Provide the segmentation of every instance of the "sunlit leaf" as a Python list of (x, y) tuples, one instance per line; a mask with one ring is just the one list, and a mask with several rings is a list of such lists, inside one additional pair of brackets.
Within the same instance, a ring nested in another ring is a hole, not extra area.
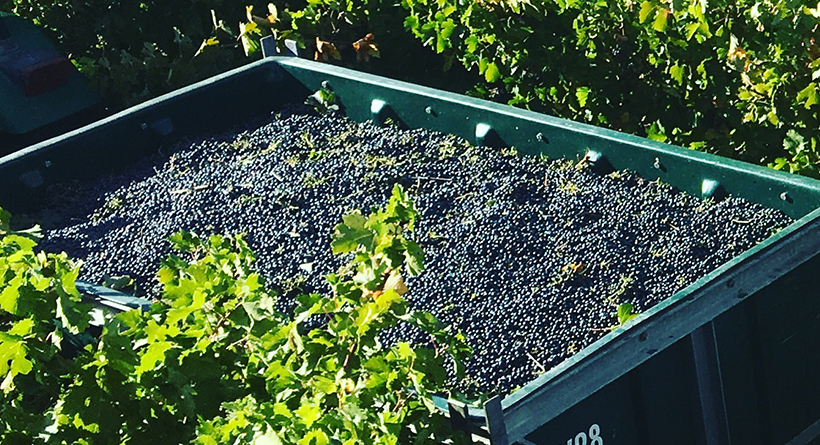
[(590, 90), (588, 87), (580, 87), (578, 88), (577, 88), (575, 93), (579, 104), (581, 107), (585, 107), (587, 102)]
[(639, 19), (641, 23), (645, 22), (648, 18), (651, 13), (655, 11), (655, 7), (652, 2), (648, 1), (641, 2), (641, 8), (639, 14)]
[(489, 83), (493, 83), (500, 79), (501, 74), (495, 62), (490, 62), (487, 66), (484, 74), (485, 80)]
[(294, 412), (305, 426), (309, 428), (322, 416), (322, 412), (319, 406), (314, 403), (309, 402), (305, 402), (300, 405)]
[(160, 341), (149, 344), (147, 348), (141, 357), (139, 366), (138, 366), (135, 371), (138, 375), (152, 370), (161, 362), (165, 360), (165, 353), (174, 346), (168, 341)]
[(799, 103), (802, 102), (806, 109), (810, 108), (814, 104), (820, 103), (820, 95), (818, 94), (817, 83), (811, 81), (807, 86), (798, 93), (796, 98)]

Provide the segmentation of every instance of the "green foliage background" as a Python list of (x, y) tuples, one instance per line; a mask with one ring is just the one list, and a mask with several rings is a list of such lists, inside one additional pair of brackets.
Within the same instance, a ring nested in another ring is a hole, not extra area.
[(466, 66), (481, 73), (487, 82), (504, 84), (510, 103), (668, 142), (756, 162), (771, 163), (776, 168), (817, 175), (818, 86), (820, 49), (816, 46), (820, 9), (804, 6), (806, 2), (783, 0), (643, 0), (560, 0), (530, 1), (514, 0), (454, 1), (402, 0), (410, 14), (405, 24), (439, 53), (454, 55)]
[[(299, 41), (307, 57), (314, 56), (316, 37), (335, 44), (342, 58), (329, 62), (503, 102), (688, 147), (773, 166), (778, 169), (818, 176), (820, 49), (817, 44), (820, 6), (793, 0), (481, 0), (276, 0), (270, 21), (266, 2), (252, 5), (258, 24), (250, 19), (243, 4), (222, 0), (110, 1), (94, 0), (0, 0), (0, 9), (13, 11), (47, 28), (80, 67), (116, 106), (128, 105), (238, 65), (257, 49), (255, 41), (264, 34)], [(381, 55), (366, 62), (358, 61), (351, 44), (369, 32), (374, 33)]]

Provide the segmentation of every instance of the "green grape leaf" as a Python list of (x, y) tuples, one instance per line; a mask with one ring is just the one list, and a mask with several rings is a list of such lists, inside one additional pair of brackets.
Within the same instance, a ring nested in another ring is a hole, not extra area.
[(683, 76), (685, 71), (684, 67), (676, 64), (674, 64), (669, 68), (669, 72), (672, 78), (679, 84), (683, 84)]
[(161, 341), (159, 342), (151, 343), (146, 349), (141, 357), (139, 366), (136, 368), (135, 372), (139, 375), (152, 370), (157, 366), (157, 364), (165, 359), (165, 353), (174, 346), (169, 341)]
[(418, 213), (414, 203), (408, 199), (403, 187), (397, 184), (392, 188), (391, 197), (386, 207), (386, 212), (389, 216), (391, 220), (398, 220), (406, 223), (408, 230), (413, 230), (413, 226), (417, 217)]
[(404, 252), (407, 270), (411, 276), (418, 276), (424, 269), (424, 254), (423, 250), (416, 242), (408, 240), (404, 240)]
[(687, 40), (691, 40), (692, 38), (697, 32), (700, 28), (700, 25), (697, 23), (691, 23), (685, 26)]
[(331, 244), (333, 253), (336, 254), (352, 252), (362, 246), (368, 251), (372, 250), (375, 237), (373, 231), (365, 226), (366, 220), (359, 211), (343, 216), (343, 223), (336, 226), (334, 231), (333, 240)]
[(312, 430), (302, 438), (298, 442), (299, 445), (328, 445), (329, 439), (326, 433), (321, 430), (316, 429)]
[(19, 289), (22, 283), (23, 279), (22, 275), (17, 274), (10, 281), (6, 283), (6, 286), (0, 294), (0, 309), (12, 314), (17, 314), (18, 300), (20, 296)]
[(634, 318), (638, 315), (634, 311), (634, 306), (629, 303), (623, 303), (618, 306), (617, 318), (620, 325), (624, 324), (633, 318)]
[(0, 390), (7, 392), (14, 388), (13, 380), (16, 375), (21, 374), (28, 374), (33, 368), (33, 364), (27, 357), (27, 349), (23, 341), (4, 334), (0, 339), (0, 375), (6, 376), (0, 386)]
[(14, 325), (7, 331), (9, 335), (19, 336), (21, 338), (25, 337), (32, 333), (34, 327), (35, 321), (31, 318), (25, 318), (14, 323)]
[(497, 81), (501, 78), (501, 74), (497, 65), (495, 62), (490, 62), (487, 66), (484, 74), (485, 80), (489, 83), (493, 83)]
[(652, 2), (647, 0), (641, 3), (641, 8), (639, 14), (639, 20), (641, 23), (646, 22), (651, 13), (655, 11), (655, 7)]
[(479, 41), (477, 36), (475, 35), (471, 35), (465, 39), (466, 49), (468, 53), (475, 53), (478, 47), (478, 43)]
[(332, 394), (336, 392), (337, 388), (335, 382), (331, 379), (326, 377), (320, 376), (315, 376), (311, 382), (311, 386), (316, 389), (319, 393), (326, 394)]
[(580, 106), (585, 107), (587, 102), (590, 90), (588, 87), (580, 87), (576, 89), (576, 97)]
[(269, 425), (267, 429), (264, 433), (259, 432), (255, 435), (251, 444), (252, 445), (281, 445), (282, 443), (279, 437), (273, 429)]
[(669, 11), (664, 8), (660, 8), (653, 23), (653, 27), (656, 31), (661, 32), (665, 32), (667, 26), (668, 20)]
[(797, 94), (797, 102), (803, 102), (804, 107), (808, 109), (815, 104), (820, 103), (820, 94), (818, 94), (817, 84), (814, 82), (810, 82), (806, 87)]
[(314, 403), (308, 402), (303, 402), (294, 412), (305, 426), (309, 428), (321, 417), (322, 413), (320, 406)]

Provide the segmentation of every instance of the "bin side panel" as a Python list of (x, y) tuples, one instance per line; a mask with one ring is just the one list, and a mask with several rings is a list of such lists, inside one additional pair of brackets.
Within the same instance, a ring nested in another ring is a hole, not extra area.
[(742, 304), (720, 317), (716, 323), (720, 328), (718, 341), (732, 443), (787, 443), (811, 426), (820, 416), (820, 319), (820, 292), (817, 288), (816, 272), (820, 267), (820, 255), (810, 260), (757, 293)]
[(526, 436), (526, 440), (537, 445), (563, 445), (600, 444), (615, 445), (622, 444), (638, 445), (647, 443), (644, 432), (640, 427), (643, 423), (643, 412), (638, 395), (639, 389), (632, 375), (627, 375), (613, 382), (551, 421)]
[(537, 445), (601, 445), (646, 445), (663, 443), (669, 445), (694, 445), (704, 443), (691, 348), (687, 339), (682, 339), (633, 370), (603, 388), (557, 417), (526, 436), (526, 440)]
[(762, 443), (770, 443), (771, 433), (768, 421), (769, 417), (762, 402), (763, 398), (763, 389), (766, 383), (763, 379), (762, 367), (759, 361), (760, 355), (759, 341), (755, 328), (756, 323), (751, 304), (741, 304), (731, 309), (717, 318), (714, 322), (720, 360), (720, 368), (723, 386), (729, 435), (733, 443), (749, 444)]
[(766, 383), (766, 404), (771, 417), (773, 443), (784, 443), (788, 442), (820, 417), (820, 293), (817, 289), (817, 272), (820, 268), (820, 256), (800, 267), (771, 285), (752, 301), (758, 325), (762, 370)]
[(630, 372), (636, 375), (640, 390), (640, 396), (645, 414), (643, 427), (646, 432), (647, 444), (690, 445), (704, 444), (705, 438), (692, 348), (690, 340), (687, 336)]

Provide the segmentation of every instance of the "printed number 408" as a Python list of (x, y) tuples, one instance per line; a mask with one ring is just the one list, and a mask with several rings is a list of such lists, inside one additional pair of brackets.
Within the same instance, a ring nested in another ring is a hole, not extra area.
[(604, 445), (603, 439), (600, 435), (600, 428), (598, 424), (594, 424), (590, 426), (588, 434), (582, 431), (576, 435), (574, 439), (571, 438), (567, 440), (566, 445)]

